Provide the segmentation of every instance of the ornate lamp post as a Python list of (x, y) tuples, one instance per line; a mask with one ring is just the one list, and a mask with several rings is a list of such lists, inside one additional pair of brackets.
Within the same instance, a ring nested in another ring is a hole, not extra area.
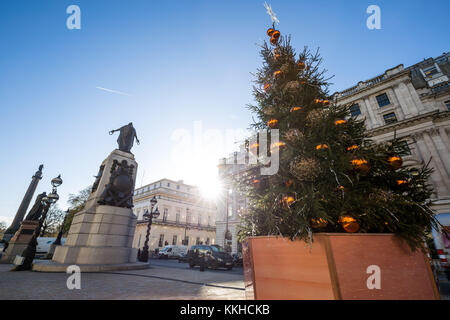
[(157, 207), (155, 211), (153, 211), (153, 209), (157, 202), (155, 195), (150, 201), (151, 204), (150, 213), (149, 213), (148, 209), (143, 216), (146, 221), (148, 218), (148, 224), (145, 243), (142, 251), (138, 259), (142, 262), (148, 262), (149, 252), (149, 248), (148, 244), (150, 233), (153, 218), (157, 218), (160, 214), (160, 213)]
[(37, 228), (34, 233), (32, 238), (23, 252), (21, 257), (24, 257), (23, 264), (19, 265), (12, 269), (12, 271), (16, 271), (31, 270), (33, 261), (35, 256), (37, 244), (37, 239), (41, 232), (42, 226), (46, 218), (49, 209), (51, 205), (55, 203), (59, 200), (59, 196), (57, 193), (57, 189), (63, 182), (59, 174), (59, 176), (51, 180), (52, 187), (52, 193), (45, 197), (41, 198), (41, 203), (43, 204), (41, 216), (39, 220), (39, 224)]

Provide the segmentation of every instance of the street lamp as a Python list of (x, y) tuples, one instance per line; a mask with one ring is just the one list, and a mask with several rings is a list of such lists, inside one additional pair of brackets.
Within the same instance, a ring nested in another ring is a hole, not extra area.
[[(231, 240), (231, 233), (228, 228), (229, 226), (228, 220), (229, 214), (229, 197), (232, 196), (233, 192), (234, 191), (230, 188), (229, 187), (226, 197), (226, 225), (224, 237), (224, 249), (228, 251), (228, 244), (227, 240)], [(232, 208), (233, 211), (233, 205), (231, 208)]]
[(31, 239), (22, 254), (22, 257), (24, 257), (23, 264), (19, 265), (12, 269), (12, 271), (16, 271), (31, 270), (33, 261), (35, 257), (36, 250), (37, 244), (37, 239), (41, 232), (42, 226), (46, 218), (48, 212), (51, 205), (55, 203), (59, 200), (59, 196), (57, 193), (57, 189), (63, 182), (59, 174), (59, 176), (51, 180), (52, 187), (52, 193), (46, 196), (41, 199), (42, 207), (41, 215), (38, 226), (35, 231)]
[(148, 225), (147, 229), (146, 238), (142, 253), (140, 254), (139, 259), (142, 262), (148, 262), (149, 252), (149, 248), (148, 244), (150, 233), (153, 218), (157, 218), (160, 214), (160, 213), (157, 207), (155, 211), (152, 209), (156, 206), (157, 202), (155, 195), (150, 201), (151, 206), (150, 210), (150, 214), (148, 210), (144, 213), (143, 218), (148, 221)]

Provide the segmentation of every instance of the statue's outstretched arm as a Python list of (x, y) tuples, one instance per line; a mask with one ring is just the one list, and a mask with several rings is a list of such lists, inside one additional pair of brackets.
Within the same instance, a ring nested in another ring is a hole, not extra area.
[(138, 138), (136, 132), (135, 135), (134, 135), (136, 139), (137, 144), (138, 144), (139, 146), (140, 142)]
[(120, 129), (117, 129), (109, 131), (110, 136), (111, 135), (115, 132), (120, 130), (122, 128), (118, 128)]

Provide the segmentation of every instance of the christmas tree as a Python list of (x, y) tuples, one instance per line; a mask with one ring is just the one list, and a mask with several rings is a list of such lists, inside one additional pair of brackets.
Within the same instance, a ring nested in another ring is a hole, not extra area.
[[(358, 120), (350, 116), (349, 106), (338, 105), (331, 100), (328, 93), (329, 79), (324, 78), (326, 71), (321, 69), (321, 58), (318, 51), (312, 53), (306, 46), (298, 56), (290, 44), (290, 37), (283, 37), (274, 25), (266, 31), (271, 43), (264, 42), (260, 49), (264, 64), (256, 75), (254, 94), (257, 104), (249, 106), (255, 116), (254, 129), (279, 130), (280, 142), (271, 145), (270, 152), (279, 152), (280, 162), (278, 173), (268, 176), (262, 176), (257, 165), (238, 178), (238, 188), (247, 196), (249, 203), (240, 234), (241, 240), (248, 236), (267, 235), (278, 235), (292, 239), (312, 240), (314, 232), (330, 232), (395, 233), (408, 242), (413, 249), (422, 245), (425, 236), (436, 222), (429, 200), (432, 190), (426, 181), (432, 171), (425, 165), (419, 169), (402, 166), (402, 157), (408, 152), (407, 146), (396, 138), (392, 141), (380, 144), (372, 143), (364, 125), (364, 120)], [(257, 154), (260, 146), (256, 143), (248, 146), (248, 151)]]

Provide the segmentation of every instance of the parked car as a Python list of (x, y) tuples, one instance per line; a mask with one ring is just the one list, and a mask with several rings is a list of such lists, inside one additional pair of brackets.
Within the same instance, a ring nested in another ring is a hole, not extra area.
[[(54, 237), (39, 237), (37, 240), (36, 254), (37, 253), (47, 253), (50, 249), (51, 244), (57, 239)], [(61, 238), (61, 245), (64, 245), (66, 240), (66, 238)]]
[(243, 258), (241, 253), (234, 253), (233, 255), (232, 253), (233, 261), (233, 265), (236, 266), (243, 266)]
[(198, 265), (202, 268), (226, 268), (227, 270), (231, 270), (233, 266), (233, 260), (232, 256), (228, 253), (221, 247), (217, 245), (195, 245), (190, 248), (187, 255), (188, 261), (190, 268)]
[(181, 256), (182, 254), (186, 254), (188, 250), (187, 246), (181, 245), (167, 245), (162, 249), (158, 252), (158, 256), (160, 259), (177, 258)]
[(178, 256), (178, 262), (181, 263), (187, 263), (188, 261), (188, 257), (187, 253), (185, 254), (181, 254), (179, 258)]

